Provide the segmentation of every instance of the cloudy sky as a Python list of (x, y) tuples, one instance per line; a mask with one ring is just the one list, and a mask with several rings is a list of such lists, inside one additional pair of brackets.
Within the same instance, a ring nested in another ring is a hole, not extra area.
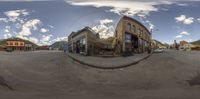
[(122, 16), (126, 15), (136, 19), (145, 25), (149, 30), (153, 29), (153, 38), (166, 43), (171, 43), (175, 40), (180, 41), (180, 40), (193, 41), (200, 39), (200, 15), (199, 11), (200, 7), (200, 1), (196, 0), (167, 0), (163, 1), (159, 0), (98, 0), (55, 0), (57, 1), (49, 0), (0, 0), (0, 39), (12, 37), (18, 37), (29, 40), (40, 45), (47, 45), (57, 41), (63, 40), (67, 40), (67, 36), (73, 31), (77, 31), (86, 26), (90, 27), (97, 32), (100, 33), (102, 38), (112, 36), (115, 29), (117, 23)]

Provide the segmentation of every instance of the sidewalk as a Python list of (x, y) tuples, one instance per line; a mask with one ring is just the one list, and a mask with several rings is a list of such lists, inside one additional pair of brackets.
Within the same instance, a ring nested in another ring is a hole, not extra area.
[(149, 57), (151, 54), (144, 53), (142, 54), (136, 54), (133, 56), (126, 57), (122, 57), (106, 58), (99, 57), (89, 56), (82, 56), (78, 54), (67, 53), (68, 56), (74, 60), (84, 65), (85, 65), (96, 68), (103, 69), (115, 69), (127, 67), (131, 65), (132, 65), (136, 64), (145, 59)]

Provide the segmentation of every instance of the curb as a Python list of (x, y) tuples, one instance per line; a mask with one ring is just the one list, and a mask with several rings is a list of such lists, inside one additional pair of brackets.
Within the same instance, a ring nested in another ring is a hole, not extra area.
[(153, 53), (150, 54), (143, 58), (139, 60), (132, 63), (131, 63), (124, 65), (111, 67), (107, 67), (99, 66), (91, 64), (89, 64), (83, 61), (81, 61), (67, 54), (68, 56), (69, 57), (75, 61), (76, 61), (81, 64), (84, 65), (94, 68), (101, 69), (119, 69), (129, 67), (129, 66), (137, 64), (142, 61), (150, 57)]

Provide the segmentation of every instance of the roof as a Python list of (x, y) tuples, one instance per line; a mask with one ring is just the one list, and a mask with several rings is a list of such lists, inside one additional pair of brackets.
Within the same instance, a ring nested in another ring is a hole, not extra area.
[(7, 41), (26, 41), (20, 38), (13, 37), (13, 38), (4, 39)]
[(180, 44), (190, 44), (186, 41), (180, 41)]
[(98, 34), (96, 32), (89, 27), (88, 26), (76, 32), (73, 32), (69, 35), (73, 37), (76, 36), (85, 31), (90, 31), (91, 33)]
[(147, 26), (145, 26), (140, 22), (137, 20), (127, 16), (124, 16), (120, 19), (124, 19), (133, 21), (137, 23), (143, 27), (144, 27), (147, 32), (151, 35), (151, 32), (145, 27)]

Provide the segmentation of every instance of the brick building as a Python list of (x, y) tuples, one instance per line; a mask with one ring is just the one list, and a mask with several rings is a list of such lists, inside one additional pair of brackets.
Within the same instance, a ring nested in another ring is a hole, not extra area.
[(127, 54), (142, 53), (147, 51), (147, 49), (151, 48), (151, 34), (147, 28), (142, 24), (138, 21), (132, 18), (125, 16), (123, 17), (122, 17), (117, 25), (115, 32), (115, 39), (113, 43), (115, 54), (119, 55), (123, 54)]

